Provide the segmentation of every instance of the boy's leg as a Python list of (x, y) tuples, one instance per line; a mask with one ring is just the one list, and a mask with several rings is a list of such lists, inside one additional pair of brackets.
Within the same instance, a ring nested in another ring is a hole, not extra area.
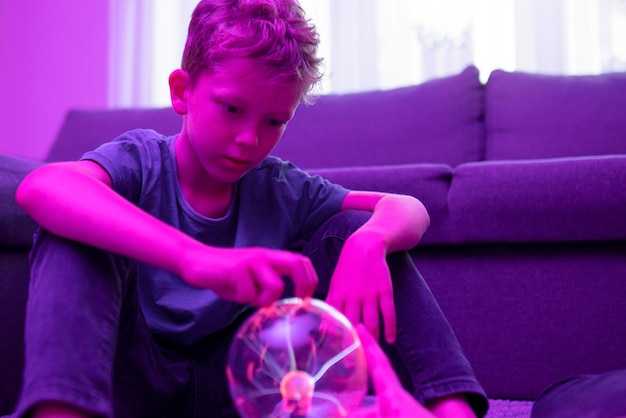
[(588, 375), (571, 378), (556, 383), (541, 393), (534, 403), (531, 415), (532, 418), (559, 418), (563, 417), (574, 418), (583, 418), (594, 417), (611, 418), (626, 417), (626, 369), (595, 375)]
[[(192, 388), (189, 392), (193, 397), (195, 417), (234, 417), (239, 416), (231, 398), (226, 372), (230, 346), (243, 322), (252, 314), (256, 312), (256, 308), (250, 308), (239, 314), (233, 322), (221, 329), (207, 336), (202, 340), (186, 350), (184, 354), (192, 361), (194, 373)], [(172, 417), (181, 415), (169, 415)]]
[(150, 414), (150, 407), (159, 412), (159, 404), (175, 396), (184, 386), (187, 371), (184, 365), (170, 365), (163, 358), (151, 337), (138, 305), (134, 267), (127, 259), (50, 234), (40, 229), (33, 244), (31, 278), (25, 332), (25, 367), (22, 391), (16, 416), (22, 416), (39, 404), (52, 401), (70, 405), (97, 416), (136, 417)]
[[(397, 252), (388, 257), (394, 290), (394, 300), (398, 326), (396, 343), (389, 345), (381, 340), (381, 345), (391, 360), (404, 386), (423, 404), (444, 397), (464, 393), (478, 416), (483, 416), (487, 408), (486, 396), (462, 350), (450, 326), (425, 282), (415, 267), (407, 252)], [(320, 282), (316, 297), (324, 299), (327, 293), (332, 273), (345, 239), (369, 218), (370, 213), (355, 211), (342, 211), (324, 224), (307, 245), (303, 252), (311, 258), (318, 274)], [(356, 285), (360, 278), (354, 277)]]

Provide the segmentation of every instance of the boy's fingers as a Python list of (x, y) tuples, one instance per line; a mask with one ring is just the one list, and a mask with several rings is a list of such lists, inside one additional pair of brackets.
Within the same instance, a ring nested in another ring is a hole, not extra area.
[(283, 293), (284, 287), (284, 283), (280, 276), (268, 265), (260, 265), (255, 267), (254, 274), (258, 293), (256, 302), (260, 306), (267, 306), (279, 299)]
[(238, 303), (250, 304), (255, 305), (257, 297), (257, 288), (251, 276), (254, 272), (248, 271), (241, 273), (247, 276), (241, 279), (238, 283), (234, 283), (231, 288), (226, 291), (222, 296), (227, 299), (232, 300)]
[(280, 255), (274, 260), (273, 265), (280, 275), (287, 275), (293, 280), (295, 296), (301, 298), (311, 297), (316, 289), (318, 281), (317, 275), (310, 261), (307, 257), (286, 252), (280, 252)]
[(383, 295), (380, 299), (380, 310), (383, 318), (385, 339), (389, 344), (393, 344), (395, 342), (397, 331), (397, 322), (396, 315), (395, 306), (392, 295)]
[[(306, 283), (301, 291), (302, 293), (300, 297), (304, 298), (307, 297), (311, 297), (316, 289), (318, 284), (318, 279), (317, 274), (313, 265), (309, 258), (303, 257), (304, 259), (302, 263), (303, 267), (303, 274), (306, 278)], [(299, 295), (299, 294), (296, 290), (296, 294)]]
[(343, 313), (346, 317), (353, 325), (357, 324), (361, 322), (361, 314), (362, 306), (359, 300), (346, 300), (343, 307)]
[(364, 303), (362, 315), (363, 319), (363, 323), (369, 332), (377, 342), (378, 341), (380, 328), (379, 317), (378, 305), (375, 301), (371, 301), (367, 303)]

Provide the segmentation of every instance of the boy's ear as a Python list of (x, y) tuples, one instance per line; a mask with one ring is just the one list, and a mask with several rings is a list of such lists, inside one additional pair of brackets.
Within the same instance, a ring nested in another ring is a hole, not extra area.
[(187, 92), (190, 82), (188, 73), (181, 69), (177, 69), (170, 74), (169, 81), (171, 101), (173, 110), (180, 115), (185, 115), (187, 112)]

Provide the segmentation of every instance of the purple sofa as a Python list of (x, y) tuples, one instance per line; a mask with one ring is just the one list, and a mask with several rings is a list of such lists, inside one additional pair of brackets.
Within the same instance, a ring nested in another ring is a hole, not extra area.
[[(544, 387), (566, 376), (626, 368), (626, 154), (626, 73), (591, 76), (553, 76), (495, 70), (484, 85), (480, 82), (477, 69), (469, 66), (463, 73), (400, 89), (320, 97), (314, 106), (301, 106), (274, 154), (347, 187), (410, 194), (422, 200), (431, 214), (432, 225), (421, 243), (412, 250), (412, 256), (446, 314), (489, 396), (496, 399), (533, 400)], [(0, 305), (0, 414), (8, 410), (18, 395), (13, 391), (20, 377), (23, 313), (28, 280), (27, 255), (35, 224), (16, 206), (12, 196), (21, 177), (40, 163), (0, 155), (0, 291), (6, 301)], [(130, 110), (70, 110), (46, 161), (77, 159), (84, 152), (132, 127), (153, 128), (167, 134), (176, 134), (182, 121), (171, 109), (134, 109)]]

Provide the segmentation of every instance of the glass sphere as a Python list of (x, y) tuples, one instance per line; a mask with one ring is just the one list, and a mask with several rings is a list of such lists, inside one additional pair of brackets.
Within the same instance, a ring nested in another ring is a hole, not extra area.
[(317, 299), (290, 298), (281, 300), (268, 307), (260, 309), (244, 322), (236, 335), (229, 352), (227, 374), (231, 396), (240, 415), (245, 418), (268, 417), (276, 418), (283, 417), (345, 417), (351, 409), (360, 406), (369, 387), (365, 355), (356, 331), (345, 316), (329, 305)]

